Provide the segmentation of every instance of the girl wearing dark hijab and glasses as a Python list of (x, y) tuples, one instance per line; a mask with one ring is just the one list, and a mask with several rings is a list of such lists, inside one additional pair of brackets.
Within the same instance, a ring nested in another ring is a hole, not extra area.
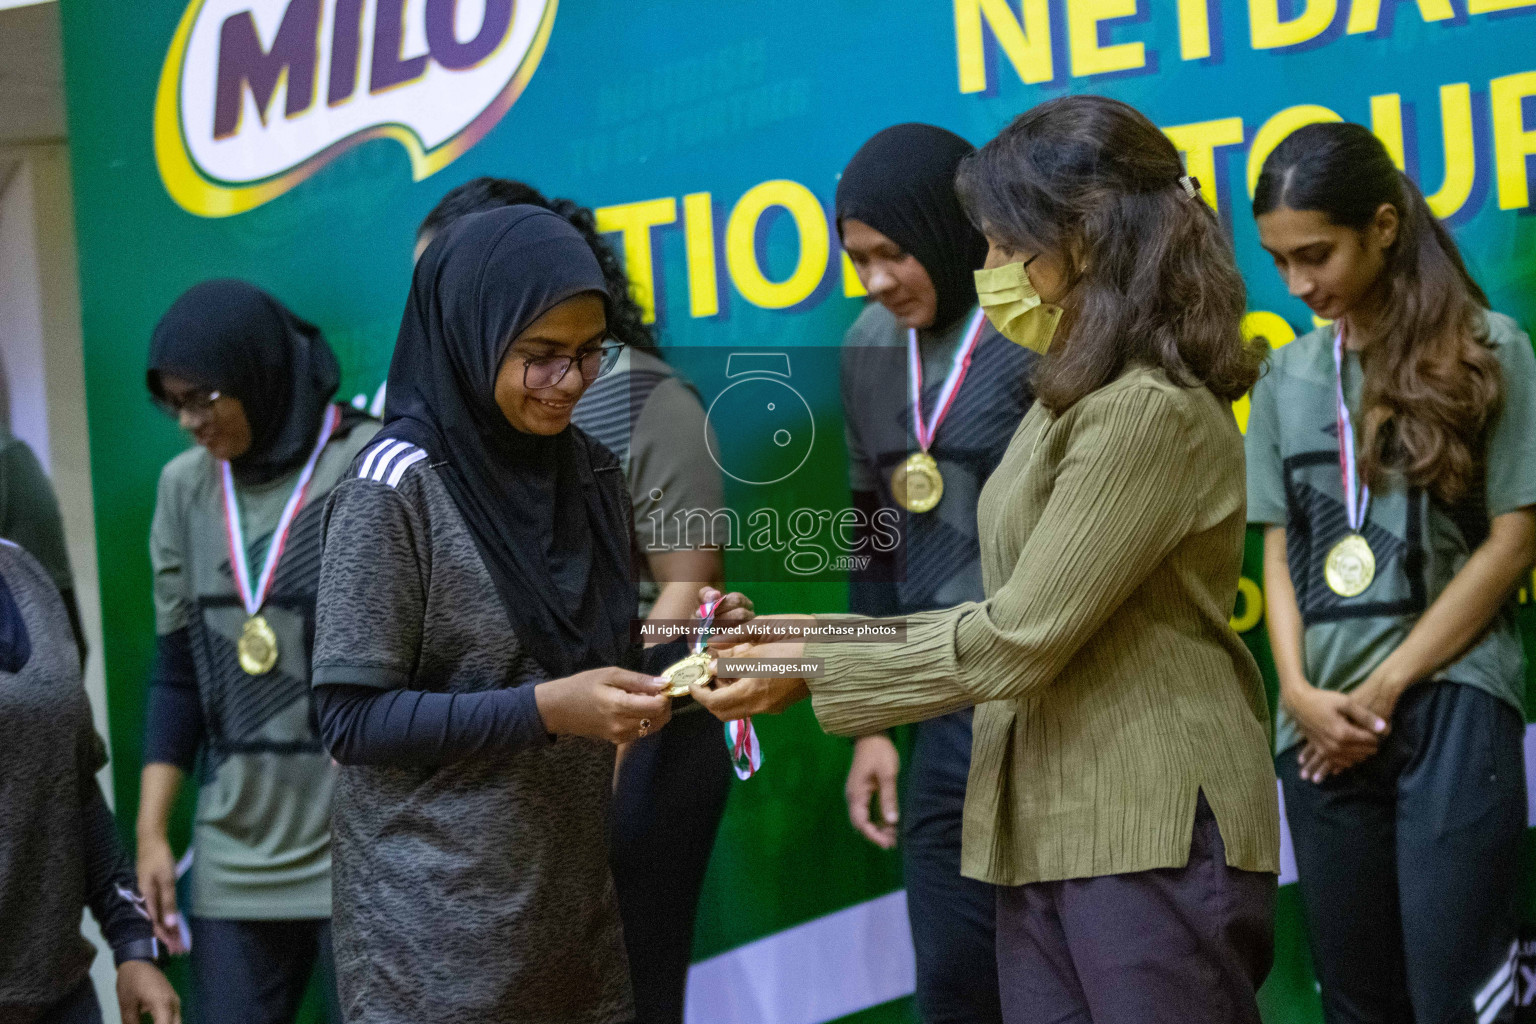
[[(950, 131), (919, 123), (886, 128), (862, 145), (842, 174), (835, 199), (842, 243), (873, 300), (846, 334), (842, 384), (853, 499), (869, 523), (877, 513), (902, 523), (900, 546), (853, 581), (849, 610), (865, 615), (899, 615), (983, 599), (976, 500), (1032, 400), (1027, 377), (1036, 357), (993, 330), (979, 311), (973, 273), (986, 261), (987, 241), (965, 216), (954, 189), (955, 172), (973, 146)], [(927, 1024), (1000, 1021), (992, 886), (960, 875), (961, 818), (970, 759), (972, 714), (969, 708), (916, 724), (903, 816), (898, 814), (899, 752), (884, 731), (857, 739), (846, 789), (851, 824), (867, 838), (886, 849), (896, 845), (899, 827), (917, 972), (916, 1002)], [(944, 487), (935, 504), (912, 493), (905, 467), (929, 458)], [(916, 376), (920, 401), (914, 410), (912, 384)]]
[(201, 1020), (258, 1024), (291, 1022), (317, 963), (330, 993), (331, 817), (334, 770), (316, 731), (309, 686), (310, 656), (324, 499), (377, 429), (377, 422), (331, 401), (341, 381), (338, 362), (319, 330), (258, 289), (238, 280), (198, 284), (177, 300), (155, 328), (146, 382), (153, 397), (197, 442), (167, 465), (161, 475), (150, 541), (159, 650), (150, 683), (138, 828), (138, 875), (160, 939), (175, 952), (185, 951), (176, 895), (175, 859), (167, 839), (167, 823), (181, 783), (201, 758), (190, 895), (194, 1008)]
[[(618, 460), (569, 422), (575, 402), (613, 362), (603, 273), (585, 240), (564, 219), (546, 210), (514, 205), (462, 218), (437, 236), (418, 261), (387, 384), (386, 426), (330, 500), (322, 567), (314, 676), (322, 730), (342, 770), (335, 816), (338, 973), (344, 1010), (350, 1024), (570, 1021), (604, 1024), (632, 1019), (633, 1007), (605, 833), (615, 745), (661, 729), (671, 712), (655, 673), (685, 653), (681, 640), (642, 652), (630, 639), (636, 601), (628, 502)], [(732, 594), (720, 610), (725, 622), (750, 616), (746, 599)]]

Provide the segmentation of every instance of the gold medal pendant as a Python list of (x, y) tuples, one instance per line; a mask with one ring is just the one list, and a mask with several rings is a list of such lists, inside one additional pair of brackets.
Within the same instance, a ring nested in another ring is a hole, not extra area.
[(259, 614), (247, 618), (237, 645), (238, 660), (242, 669), (249, 675), (258, 676), (268, 673), (276, 666), (278, 659), (278, 645), (275, 633), (265, 618)]
[(1360, 533), (1351, 533), (1338, 542), (1328, 553), (1325, 563), (1325, 579), (1330, 589), (1340, 597), (1352, 598), (1366, 591), (1372, 584), (1376, 571), (1376, 561), (1370, 545)]
[(714, 677), (715, 669), (714, 656), (706, 651), (693, 654), (671, 665), (661, 673), (661, 677), (667, 684), (662, 693), (669, 697), (680, 697), (689, 695), (692, 683), (703, 683)]
[(943, 495), (944, 483), (936, 460), (926, 452), (919, 452), (911, 455), (893, 471), (890, 481), (893, 498), (904, 509), (918, 513), (928, 512), (938, 505)]

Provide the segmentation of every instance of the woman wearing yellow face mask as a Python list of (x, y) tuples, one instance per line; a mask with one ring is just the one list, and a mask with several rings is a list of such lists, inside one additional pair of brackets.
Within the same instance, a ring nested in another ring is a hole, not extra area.
[(1257, 666), (1227, 621), (1236, 598), (1245, 529), (1243, 444), (1229, 407), (1258, 377), (1260, 356), (1241, 339), (1245, 292), (1223, 231), (1158, 128), (1129, 106), (1096, 96), (1052, 100), (1024, 114), (960, 167), (959, 195), (991, 246), (978, 289), (993, 324), (1013, 340), (1049, 349), (1034, 377), (1036, 400), (980, 497), (978, 518), (986, 600), (908, 616), (904, 644), (764, 643), (738, 653), (823, 663), (816, 679), (749, 678), (694, 693), (722, 719), (776, 710), (810, 694), (820, 723), (830, 732), (855, 735), (977, 704), (961, 871), (998, 886), (997, 947), (1003, 1017), (1008, 1023), (1092, 1020), (1099, 1024), (1259, 1023), (1255, 992), (1270, 968), (1279, 841), (1277, 797), (1267, 743), (1268, 712)]

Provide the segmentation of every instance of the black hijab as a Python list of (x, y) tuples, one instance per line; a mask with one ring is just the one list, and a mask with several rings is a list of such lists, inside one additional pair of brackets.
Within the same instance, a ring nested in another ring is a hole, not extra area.
[(839, 235), (845, 218), (854, 217), (892, 239), (922, 264), (937, 291), (937, 312), (931, 330), (945, 331), (977, 304), (973, 272), (983, 266), (988, 248), (984, 237), (967, 218), (956, 195), (954, 182), (959, 162), (975, 148), (963, 138), (944, 129), (927, 124), (907, 123), (884, 129), (861, 146), (843, 172), (837, 188), (835, 204)]
[(260, 484), (275, 480), (303, 464), (313, 450), (325, 410), (340, 385), (340, 366), (318, 327), (295, 315), (267, 293), (241, 280), (213, 280), (196, 285), (178, 298), (157, 324), (150, 343), (147, 383), (152, 395), (161, 396), (161, 374), (171, 374), (239, 399), (251, 428), (252, 446), (231, 464), (232, 473), (242, 484)]
[(437, 236), (418, 262), (388, 377), (384, 435), (415, 443), (429, 454), (468, 527), (499, 594), (517, 638), (552, 678), (629, 660), (629, 626), (638, 598), (631, 573), (628, 505), (622, 472), (614, 456), (574, 426), (548, 437), (519, 432), (507, 420), (494, 399), (495, 378), (513, 339), (554, 305), (585, 292), (606, 296), (603, 273), (586, 240), (559, 215), (521, 204), (463, 217)]

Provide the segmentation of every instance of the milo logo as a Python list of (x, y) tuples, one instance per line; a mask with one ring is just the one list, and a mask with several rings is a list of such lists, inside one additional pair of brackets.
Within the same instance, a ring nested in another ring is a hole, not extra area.
[(156, 161), (167, 191), (185, 210), (204, 217), (223, 217), (245, 212), (287, 191), (343, 152), (372, 138), (392, 138), (407, 150), (416, 181), (438, 171), (476, 144), (510, 108), (538, 66), (552, 27), (558, 0), (192, 0), (179, 22), (161, 73), (153, 115)]

